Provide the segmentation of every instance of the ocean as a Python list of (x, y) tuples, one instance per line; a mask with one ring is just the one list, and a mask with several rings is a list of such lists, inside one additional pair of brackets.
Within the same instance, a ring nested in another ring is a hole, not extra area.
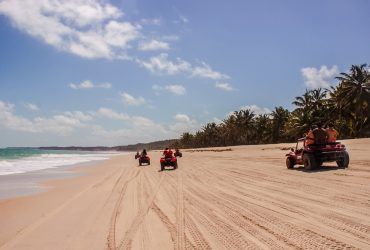
[(53, 168), (81, 163), (108, 159), (113, 155), (121, 154), (118, 152), (99, 152), (55, 150), (44, 150), (28, 148), (6, 148), (4, 149), (0, 149), (0, 175), (7, 175), (23, 173), (39, 170)]

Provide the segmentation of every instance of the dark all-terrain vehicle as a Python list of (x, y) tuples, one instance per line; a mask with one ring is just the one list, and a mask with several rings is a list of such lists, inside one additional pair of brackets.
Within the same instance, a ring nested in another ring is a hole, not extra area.
[(150, 157), (148, 156), (140, 156), (139, 159), (139, 166), (142, 166), (144, 164), (150, 165)]
[(176, 157), (180, 157), (181, 158), (182, 157), (182, 153), (177, 149), (176, 148), (174, 155)]
[(336, 162), (339, 168), (347, 168), (349, 164), (349, 155), (346, 149), (345, 145), (338, 142), (322, 144), (316, 144), (306, 145), (305, 137), (297, 140), (296, 148), (291, 148), (291, 152), (286, 155), (286, 165), (288, 169), (292, 169), (296, 165), (304, 165), (305, 170), (312, 170), (316, 168), (321, 166), (325, 162)]
[(170, 166), (174, 168), (172, 169), (177, 169), (178, 167), (177, 158), (175, 157), (161, 157), (160, 159), (161, 171), (162, 171), (166, 168), (164, 167), (168, 167)]

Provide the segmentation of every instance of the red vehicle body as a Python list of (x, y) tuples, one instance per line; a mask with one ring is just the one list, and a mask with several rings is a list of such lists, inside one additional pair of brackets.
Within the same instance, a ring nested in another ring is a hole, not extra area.
[(291, 152), (286, 155), (286, 165), (288, 169), (292, 169), (296, 165), (304, 165), (305, 170), (311, 170), (322, 165), (325, 162), (336, 162), (339, 167), (343, 168), (347, 168), (349, 164), (349, 156), (347, 151), (345, 145), (338, 142), (323, 144), (316, 144), (306, 145), (305, 137), (297, 140), (296, 148), (291, 148)]
[(139, 166), (143, 165), (145, 163), (148, 165), (150, 165), (150, 157), (148, 156), (140, 156), (139, 159)]
[(177, 169), (178, 168), (177, 159), (176, 157), (161, 157), (160, 160), (161, 170), (163, 171), (165, 168), (166, 167), (170, 166), (174, 168), (175, 169)]

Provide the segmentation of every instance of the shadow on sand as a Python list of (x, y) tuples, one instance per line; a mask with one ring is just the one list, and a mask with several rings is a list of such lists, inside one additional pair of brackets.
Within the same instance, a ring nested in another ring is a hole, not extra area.
[(177, 169), (174, 168), (164, 168), (164, 170), (160, 170), (162, 169), (158, 170), (158, 172), (167, 171), (173, 171)]
[(342, 170), (346, 168), (335, 166), (327, 166), (323, 165), (323, 166), (318, 167), (313, 170), (305, 170), (303, 166), (296, 167), (292, 169), (289, 170), (293, 170), (298, 171), (309, 173), (311, 173), (324, 172), (329, 171)]

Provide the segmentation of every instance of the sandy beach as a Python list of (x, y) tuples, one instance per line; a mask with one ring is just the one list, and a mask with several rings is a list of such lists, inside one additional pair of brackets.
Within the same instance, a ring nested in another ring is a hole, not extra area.
[(303, 171), (302, 166), (289, 171), (285, 166), (285, 148), (295, 144), (284, 144), (226, 147), (232, 150), (184, 150), (178, 170), (158, 172), (160, 152), (148, 152), (152, 159), (152, 165), (139, 167), (134, 154), (117, 156), (91, 167), (80, 167), (74, 170), (85, 174), (72, 178), (50, 181), (42, 183), (49, 188), (47, 192), (0, 201), (0, 249), (275, 249), (370, 249), (370, 139), (344, 140), (350, 153), (351, 161), (348, 169), (339, 169), (333, 164), (325, 164), (325, 168), (310, 172)]

